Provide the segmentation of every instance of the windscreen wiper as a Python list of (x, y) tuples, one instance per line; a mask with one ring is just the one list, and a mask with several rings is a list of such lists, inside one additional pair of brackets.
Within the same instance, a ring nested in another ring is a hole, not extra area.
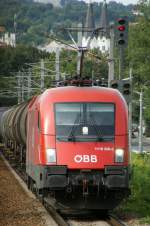
[(104, 138), (103, 138), (101, 133), (98, 128), (95, 120), (93, 116), (91, 115), (93, 114), (90, 114), (90, 118), (91, 122), (90, 120), (92, 126), (93, 126), (95, 130), (97, 135), (98, 141), (104, 141)]
[(79, 121), (80, 117), (80, 114), (78, 114), (71, 129), (70, 133), (68, 137), (68, 141), (75, 141), (75, 136), (74, 136), (76, 129), (76, 125)]

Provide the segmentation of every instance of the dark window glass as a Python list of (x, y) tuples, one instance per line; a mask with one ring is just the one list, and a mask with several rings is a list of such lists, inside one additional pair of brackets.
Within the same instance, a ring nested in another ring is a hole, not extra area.
[(56, 104), (56, 135), (58, 140), (69, 141), (109, 141), (114, 139), (114, 117), (115, 119), (114, 112), (114, 104), (104, 103), (59, 103), (61, 104)]

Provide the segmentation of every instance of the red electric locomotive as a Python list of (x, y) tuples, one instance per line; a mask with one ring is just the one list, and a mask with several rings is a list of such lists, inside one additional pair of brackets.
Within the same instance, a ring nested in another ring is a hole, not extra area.
[(74, 209), (98, 209), (107, 210), (116, 207), (119, 203), (129, 192), (129, 161), (128, 138), (128, 115), (126, 102), (120, 93), (113, 89), (98, 87), (79, 87), (70, 86), (48, 89), (42, 94), (32, 99), (28, 105), (27, 120), (26, 170), (28, 177), (28, 186), (34, 185), (39, 194), (45, 196), (50, 194), (64, 207), (70, 207)]
[(128, 115), (126, 102), (120, 93), (116, 90), (108, 88), (98, 87), (84, 87), (68, 86), (49, 89), (42, 94), (25, 103), (20, 104), (5, 112), (1, 119), (0, 130), (5, 142), (15, 150), (15, 156), (19, 156), (20, 161), (26, 165), (26, 171), (28, 184), (29, 188), (36, 190), (38, 195), (55, 197), (56, 202), (60, 204), (61, 208), (84, 209), (96, 209), (107, 210), (112, 209), (117, 206), (124, 197), (129, 194), (129, 161), (128, 138)]

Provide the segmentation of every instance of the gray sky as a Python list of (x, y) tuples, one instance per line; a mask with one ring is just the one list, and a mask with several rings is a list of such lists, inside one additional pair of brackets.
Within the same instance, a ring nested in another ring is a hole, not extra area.
[[(112, 0), (118, 2), (119, 2), (126, 5), (129, 4), (137, 4), (138, 0)], [(102, 2), (102, 0), (91, 0), (92, 2), (96, 1), (94, 2)], [(89, 0), (84, 0), (85, 2), (89, 2)], [(107, 4), (109, 1), (110, 0), (106, 0)]]

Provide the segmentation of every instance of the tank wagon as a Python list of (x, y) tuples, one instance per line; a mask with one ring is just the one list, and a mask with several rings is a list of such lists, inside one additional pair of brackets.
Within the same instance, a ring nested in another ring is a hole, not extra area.
[[(2, 117), (5, 111), (6, 111), (10, 108), (8, 107), (0, 107), (0, 125), (1, 125), (2, 119)], [(0, 128), (0, 142), (2, 142), (2, 134), (1, 127)]]
[(10, 109), (3, 114), (0, 127), (6, 145), (10, 144), (13, 149), (17, 149), (26, 167), (26, 172), (29, 189), (36, 188), (36, 192), (43, 197), (48, 196), (54, 197), (59, 204), (64, 208), (69, 207), (73, 209), (94, 209), (109, 210), (115, 208), (120, 202), (125, 197), (129, 194), (129, 161), (128, 138), (128, 114), (126, 102), (122, 96), (117, 90), (101, 87), (81, 87), (70, 86), (48, 89), (42, 94), (33, 98), (29, 101), (16, 106)]

